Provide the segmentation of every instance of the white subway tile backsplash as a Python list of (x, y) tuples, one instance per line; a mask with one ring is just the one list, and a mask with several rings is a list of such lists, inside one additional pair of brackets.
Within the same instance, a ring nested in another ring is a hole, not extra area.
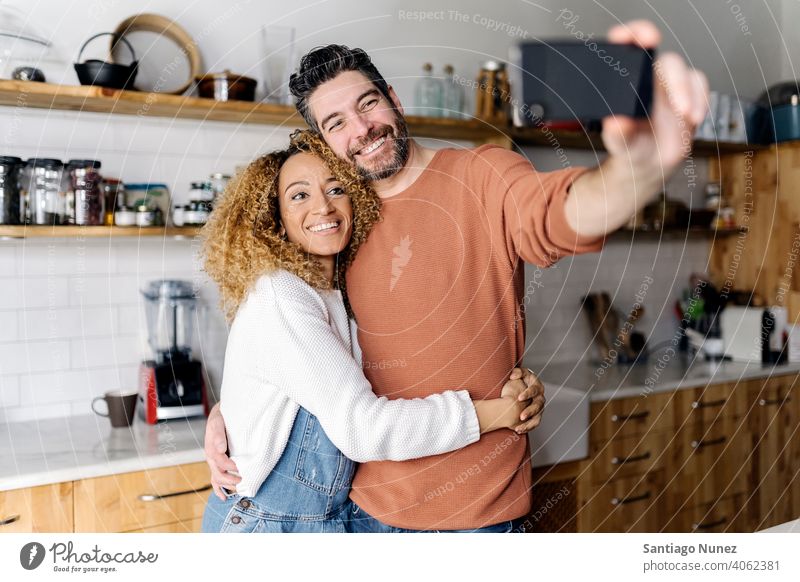
[(57, 371), (68, 369), (70, 364), (70, 344), (66, 341), (37, 341), (35, 342), (20, 342), (0, 344), (0, 375), (27, 374), (39, 372)]
[(61, 307), (69, 305), (68, 280), (62, 276), (54, 276), (50, 277), (36, 277), (20, 278), (2, 281), (4, 307), (15, 309), (33, 309), (47, 307)]
[(137, 275), (125, 275), (107, 274), (105, 275), (91, 275), (75, 277), (71, 277), (67, 280), (69, 297), (69, 304), (73, 306), (92, 306), (129, 304), (138, 301), (140, 296), (140, 289), (145, 285), (147, 280)]
[(16, 276), (18, 266), (17, 253), (18, 241), (0, 241), (0, 279)]
[(82, 339), (75, 339), (70, 342), (70, 352), (73, 369), (104, 367), (123, 366), (137, 363), (147, 355), (147, 348), (138, 335), (115, 335), (107, 338)]
[(53, 339), (104, 336), (111, 336), (116, 328), (117, 310), (112, 306), (92, 308), (58, 308), (43, 310), (28, 310), (19, 312), (19, 335), (22, 340)]
[(142, 302), (131, 305), (121, 305), (117, 307), (118, 313), (116, 320), (115, 334), (134, 334), (146, 329), (145, 311)]
[(22, 251), (22, 260), (19, 267), (19, 274), (23, 276), (47, 276), (70, 275), (76, 276), (98, 274), (103, 274), (115, 271), (116, 259), (115, 245), (103, 240), (89, 239), (80, 242), (69, 240), (65, 241), (58, 239), (31, 239)]
[(84, 403), (85, 413), (90, 411), (89, 405), (94, 397), (99, 396), (108, 391), (137, 389), (137, 365), (124, 365), (126, 366), (76, 370), (72, 370), (55, 374), (30, 374), (20, 379), (20, 406), (37, 406), (41, 404), (48, 404), (64, 402), (77, 402)]
[(0, 376), (0, 409), (5, 408), (18, 406), (20, 402), (19, 376)]
[(142, 239), (134, 244), (117, 247), (117, 272), (122, 273), (158, 274), (163, 278), (165, 273), (171, 278), (175, 278), (178, 273), (188, 273), (193, 276), (200, 268), (200, 264), (197, 254), (197, 245), (192, 241), (175, 241), (156, 238)]
[(0, 311), (0, 342), (7, 342), (15, 340), (18, 338), (17, 311)]

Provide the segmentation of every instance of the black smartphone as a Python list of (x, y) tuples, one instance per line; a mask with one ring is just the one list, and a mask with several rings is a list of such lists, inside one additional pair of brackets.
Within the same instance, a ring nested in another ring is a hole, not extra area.
[(542, 122), (563, 121), (596, 122), (609, 115), (614, 114), (643, 118), (649, 116), (653, 92), (653, 64), (656, 51), (644, 49), (635, 45), (619, 44), (592, 40), (588, 42), (575, 41), (523, 42), (512, 47), (510, 75), (517, 120), (524, 125), (534, 125)]

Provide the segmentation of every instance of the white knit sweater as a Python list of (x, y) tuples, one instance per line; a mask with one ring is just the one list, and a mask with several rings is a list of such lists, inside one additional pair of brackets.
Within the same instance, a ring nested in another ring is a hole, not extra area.
[(242, 478), (236, 489), (242, 496), (253, 496), (278, 461), (287, 443), (298, 408), (302, 406), (318, 418), (327, 436), (349, 458), (358, 462), (378, 460), (405, 460), (453, 451), (479, 440), (480, 432), (476, 411), (466, 390), (444, 392), (421, 399), (388, 399), (374, 394), (362, 371), (360, 350), (357, 346), (355, 328), (348, 318), (340, 291), (318, 291), (288, 271), (280, 270), (260, 278), (237, 312), (228, 339), (221, 392), (221, 411), (225, 420), (230, 451)]

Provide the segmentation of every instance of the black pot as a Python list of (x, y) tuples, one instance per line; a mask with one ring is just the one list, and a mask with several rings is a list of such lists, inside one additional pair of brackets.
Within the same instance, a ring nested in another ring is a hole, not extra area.
[[(93, 59), (88, 60), (82, 63), (75, 63), (74, 67), (81, 85), (91, 85), (117, 89), (132, 89), (137, 72), (138, 64), (133, 48), (126, 39), (120, 37), (116, 40), (124, 42), (130, 51), (133, 59), (130, 64), (125, 65)], [(105, 32), (90, 37), (81, 48), (77, 60), (80, 61), (83, 51), (91, 41), (99, 37), (109, 35), (115, 36), (113, 32)]]

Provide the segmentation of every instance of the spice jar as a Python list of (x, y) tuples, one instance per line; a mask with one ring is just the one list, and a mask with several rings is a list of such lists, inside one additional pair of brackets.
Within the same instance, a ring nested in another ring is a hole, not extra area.
[(116, 208), (114, 215), (114, 222), (116, 226), (125, 227), (136, 226), (137, 222), (137, 214), (135, 210), (129, 207), (123, 205)]
[(26, 161), (23, 181), (26, 186), (24, 196), (24, 220), (27, 224), (44, 225), (56, 225), (64, 223), (66, 218), (66, 200), (64, 191), (62, 187), (62, 177), (63, 165), (60, 160), (47, 158), (33, 158)]
[(11, 156), (0, 156), (0, 224), (12, 225), (21, 224), (20, 212), (21, 208), (21, 201), (19, 177), (20, 171), (24, 164), (20, 158)]
[(510, 95), (510, 88), (505, 64), (498, 61), (491, 60), (484, 63), (477, 77), (476, 94), (476, 105), (475, 116), (480, 119), (501, 126), (508, 122)]
[(213, 201), (215, 196), (215, 192), (213, 184), (210, 182), (192, 182), (188, 198), (192, 200)]
[(114, 224), (115, 220), (115, 213), (117, 209), (125, 207), (126, 205), (125, 191), (124, 186), (120, 180), (112, 178), (104, 178), (102, 184), (104, 204), (104, 224), (109, 226)]
[(157, 225), (157, 216), (155, 207), (151, 201), (147, 199), (136, 200), (134, 204), (134, 208), (136, 215), (136, 225), (142, 227), (147, 227)]
[(184, 207), (183, 216), (183, 226), (201, 226), (206, 224), (210, 215), (211, 207), (209, 203), (201, 201), (192, 201)]
[(210, 186), (213, 193), (212, 200), (218, 196), (222, 194), (231, 178), (231, 176), (226, 174), (220, 173), (215, 173), (210, 175)]
[(74, 204), (67, 216), (68, 221), (72, 224), (87, 226), (96, 226), (104, 224), (103, 197), (101, 191), (101, 177), (98, 171), (101, 166), (101, 162), (96, 160), (70, 160), (67, 165), (71, 180), (72, 195), (71, 200)]

